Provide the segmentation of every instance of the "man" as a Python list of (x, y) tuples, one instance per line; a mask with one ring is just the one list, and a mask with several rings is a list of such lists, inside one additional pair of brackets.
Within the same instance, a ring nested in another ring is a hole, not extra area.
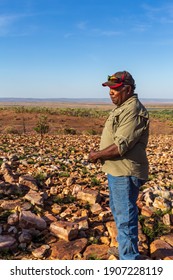
[(138, 95), (134, 93), (135, 87), (135, 82), (131, 74), (126, 71), (118, 72), (108, 77), (108, 81), (102, 84), (104, 86), (108, 86), (111, 99), (116, 106), (111, 112), (106, 122), (102, 133), (99, 152), (91, 150), (89, 157), (89, 161), (95, 163), (100, 159), (103, 164), (102, 170), (107, 174), (110, 197), (110, 206), (118, 231), (117, 239), (118, 243), (119, 259), (124, 260), (132, 260), (141, 259), (138, 249), (138, 209), (136, 203), (140, 187), (148, 178), (148, 163), (146, 153), (146, 148), (148, 140), (149, 130), (149, 119), (148, 112), (138, 99)]

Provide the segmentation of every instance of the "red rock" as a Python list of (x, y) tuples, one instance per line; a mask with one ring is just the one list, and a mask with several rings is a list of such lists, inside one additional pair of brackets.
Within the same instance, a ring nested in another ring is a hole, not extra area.
[(40, 259), (44, 258), (44, 257), (47, 253), (49, 251), (50, 247), (49, 245), (41, 245), (41, 246), (37, 248), (32, 251), (32, 255), (36, 258)]
[(19, 184), (22, 185), (26, 186), (33, 190), (38, 191), (38, 189), (37, 182), (35, 178), (29, 175), (23, 175), (19, 177)]
[(52, 252), (51, 251), (50, 259), (65, 260), (71, 260), (77, 257), (75, 256), (78, 255), (79, 255), (85, 248), (87, 244), (87, 239), (85, 238), (75, 240), (71, 241), (66, 242), (68, 241), (61, 240), (53, 244), (51, 248)]
[(100, 201), (100, 196), (98, 191), (87, 189), (88, 190), (84, 189), (86, 190), (80, 191), (77, 193), (77, 199), (79, 199), (87, 202), (91, 204), (94, 204)]
[(43, 205), (43, 200), (44, 202), (43, 196), (44, 195), (42, 195), (37, 191), (35, 191), (31, 189), (25, 196), (24, 198), (30, 202), (31, 202), (31, 204), (35, 205), (39, 205), (39, 206)]
[(19, 218), (19, 224), (21, 228), (35, 228), (39, 230), (42, 230), (46, 228), (47, 227), (46, 223), (44, 219), (36, 215), (30, 211), (21, 211)]
[(141, 210), (141, 215), (143, 215), (147, 217), (151, 217), (153, 215), (153, 211), (151, 210), (152, 209), (147, 206), (143, 206)]
[(78, 227), (79, 227), (77, 223), (70, 222), (66, 221), (58, 221), (50, 224), (50, 230), (54, 235), (67, 241), (72, 240), (76, 238), (78, 234)]
[(107, 254), (109, 247), (110, 246), (104, 245), (93, 244), (89, 246), (88, 246), (84, 252), (83, 255), (85, 260), (97, 259), (100, 260), (107, 260), (108, 258), (108, 252)]
[(164, 235), (159, 238), (162, 240), (163, 240), (169, 244), (173, 247), (173, 233), (169, 233), (171, 234)]
[(117, 234), (118, 234), (115, 222), (113, 221), (108, 222), (106, 223), (106, 227), (109, 233), (109, 235), (111, 239), (110, 247), (115, 246), (116, 248), (118, 244), (117, 239)]
[(173, 259), (173, 247), (171, 246), (166, 242), (162, 240), (157, 239), (159, 240), (154, 240), (150, 245), (150, 247), (151, 257), (155, 259), (164, 259), (169, 257), (169, 259)]
[(0, 251), (11, 249), (13, 248), (16, 242), (16, 239), (9, 235), (0, 235)]

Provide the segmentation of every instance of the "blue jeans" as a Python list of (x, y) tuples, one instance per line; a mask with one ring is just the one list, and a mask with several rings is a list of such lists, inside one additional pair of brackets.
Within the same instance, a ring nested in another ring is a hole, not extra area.
[(123, 176), (119, 177), (108, 174), (108, 181), (110, 201), (110, 207), (117, 227), (118, 233), (117, 240), (119, 245), (118, 250), (119, 248), (119, 254), (120, 260), (133, 260), (138, 259), (139, 255), (138, 246), (138, 209), (136, 203), (138, 197), (139, 191), (139, 187), (145, 182), (133, 176)]

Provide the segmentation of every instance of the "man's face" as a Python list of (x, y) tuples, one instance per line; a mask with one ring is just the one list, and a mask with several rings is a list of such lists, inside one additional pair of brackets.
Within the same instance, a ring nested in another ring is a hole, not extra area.
[(117, 106), (119, 106), (124, 102), (130, 97), (129, 95), (130, 91), (129, 87), (123, 87), (125, 86), (114, 89), (110, 89), (109, 93), (110, 95), (110, 97), (113, 103)]

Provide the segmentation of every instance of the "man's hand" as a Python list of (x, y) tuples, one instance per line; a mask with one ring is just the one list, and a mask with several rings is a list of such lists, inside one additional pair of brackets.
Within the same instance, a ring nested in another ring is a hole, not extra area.
[(91, 150), (88, 157), (88, 161), (92, 163), (96, 163), (98, 159), (98, 152), (97, 152), (93, 150)]
[(106, 160), (111, 160), (116, 158), (120, 156), (118, 148), (115, 144), (113, 144), (111, 145), (106, 148), (102, 150), (97, 151), (91, 150), (89, 155), (88, 160), (89, 161), (93, 163), (96, 163), (98, 159), (99, 160), (102, 162)]

